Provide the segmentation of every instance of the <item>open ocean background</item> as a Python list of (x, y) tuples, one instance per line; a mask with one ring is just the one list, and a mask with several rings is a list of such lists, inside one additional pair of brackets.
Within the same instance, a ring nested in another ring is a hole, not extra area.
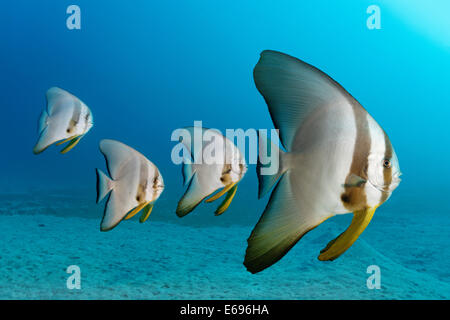
[[(0, 131), (2, 139), (0, 164), (0, 299), (109, 299), (114, 298), (137, 299), (234, 299), (450, 299), (450, 166), (450, 107), (450, 3), (444, 0), (428, 1), (267, 1), (104, 1), (3, 1), (0, 7)], [(250, 167), (229, 210), (218, 218), (212, 214), (219, 203), (203, 204), (181, 220), (175, 214), (177, 203), (184, 192), (180, 167), (172, 163), (170, 156), (175, 143), (170, 141), (172, 131), (201, 119), (204, 126), (224, 131), (228, 128), (273, 128), (265, 102), (254, 86), (252, 71), (263, 49), (279, 50), (299, 58), (321, 69), (335, 79), (357, 99), (387, 132), (399, 158), (403, 181), (388, 201), (378, 209), (370, 225), (355, 244), (342, 257), (330, 263), (316, 260), (321, 248), (345, 229), (351, 220), (351, 215), (333, 218), (308, 234), (278, 263), (258, 275), (250, 275), (242, 264), (246, 247), (246, 240), (263, 211), (268, 197), (258, 201), (255, 165)], [(106, 169), (97, 143), (104, 138), (117, 139), (139, 150), (158, 166), (164, 178), (166, 187), (147, 222), (141, 225), (135, 219), (123, 222), (111, 232), (101, 233), (99, 229), (104, 204), (95, 205), (95, 168)], [(94, 114), (94, 127), (71, 152), (59, 155), (60, 147), (52, 147), (36, 157), (32, 152), (37, 136), (37, 120), (45, 104), (45, 91), (53, 85), (65, 89), (84, 100)], [(78, 264), (82, 275), (81, 290), (66, 289), (66, 267)], [(66, 9), (71, 3), (81, 7), (81, 30), (68, 30)], [(376, 3), (381, 9), (381, 30), (368, 30), (366, 7)], [(369, 290), (366, 286), (368, 265), (378, 265), (381, 269), (381, 290)]]

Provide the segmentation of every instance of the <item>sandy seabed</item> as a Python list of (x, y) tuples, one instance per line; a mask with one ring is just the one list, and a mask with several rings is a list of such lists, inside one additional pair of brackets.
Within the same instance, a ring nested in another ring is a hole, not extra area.
[[(359, 240), (340, 258), (332, 262), (321, 262), (317, 260), (318, 253), (329, 241), (342, 231), (342, 227), (332, 221), (321, 226), (308, 234), (276, 265), (256, 275), (249, 274), (242, 264), (246, 247), (246, 240), (252, 228), (243, 226), (199, 228), (155, 221), (140, 224), (135, 220), (125, 221), (112, 231), (104, 233), (99, 231), (99, 221), (95, 219), (46, 215), (13, 214), (0, 216), (0, 273), (0, 299), (7, 299), (450, 299), (450, 271), (442, 266), (443, 260), (448, 261), (448, 247), (442, 256), (442, 248), (433, 248), (433, 239), (428, 239), (420, 248), (412, 242), (411, 231), (406, 235), (385, 220), (384, 234), (380, 232), (380, 225), (373, 231), (367, 230)], [(81, 270), (81, 290), (69, 290), (66, 285), (68, 275), (65, 270), (71, 265), (78, 265)], [(381, 290), (368, 290), (366, 283), (370, 275), (366, 273), (368, 265), (378, 265), (381, 270)], [(417, 233), (426, 232), (422, 228), (418, 228)], [(442, 260), (430, 261), (440, 256)], [(447, 226), (442, 226), (444, 234)], [(383, 224), (383, 218), (377, 222)]]

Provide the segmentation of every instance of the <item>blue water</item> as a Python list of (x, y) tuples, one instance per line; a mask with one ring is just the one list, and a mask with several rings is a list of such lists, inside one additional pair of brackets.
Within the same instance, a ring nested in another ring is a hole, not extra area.
[[(381, 11), (381, 30), (368, 30), (366, 8), (374, 1), (131, 1), (75, 1), (81, 9), (81, 30), (68, 30), (66, 9), (72, 1), (18, 1), (1, 3), (0, 18), (0, 90), (2, 147), (0, 189), (0, 298), (262, 298), (341, 299), (410, 298), (441, 299), (450, 297), (450, 205), (448, 201), (450, 170), (449, 130), (450, 28), (443, 12), (448, 12), (450, 5), (443, 0), (427, 4), (422, 1), (378, 1)], [(268, 199), (257, 200), (257, 181), (254, 165), (250, 167), (229, 210), (220, 217), (214, 217), (215, 205), (202, 205), (184, 219), (175, 216), (176, 205), (183, 192), (181, 169), (171, 162), (171, 132), (201, 119), (204, 126), (224, 130), (228, 128), (273, 128), (264, 100), (253, 85), (252, 71), (263, 49), (278, 50), (297, 57), (321, 69), (334, 78), (358, 100), (387, 132), (399, 158), (403, 181), (386, 204), (379, 208), (369, 227), (351, 249), (334, 263), (323, 263), (316, 259), (320, 249), (346, 227), (351, 217), (334, 218), (301, 240), (282, 261), (256, 276), (247, 272), (242, 264), (247, 238), (262, 212)], [(95, 205), (95, 167), (106, 168), (97, 143), (104, 138), (117, 139), (139, 150), (158, 166), (167, 185), (147, 224), (126, 221), (108, 234), (98, 230), (103, 208)], [(52, 86), (58, 86), (76, 95), (90, 107), (94, 116), (94, 127), (70, 153), (61, 156), (54, 147), (37, 156), (31, 153), (37, 138), (37, 119), (45, 104), (45, 91)], [(79, 265), (83, 273), (81, 290), (70, 290), (65, 287), (66, 267), (72, 264)], [(382, 272), (382, 289), (369, 291), (366, 286), (366, 267), (378, 263)]]

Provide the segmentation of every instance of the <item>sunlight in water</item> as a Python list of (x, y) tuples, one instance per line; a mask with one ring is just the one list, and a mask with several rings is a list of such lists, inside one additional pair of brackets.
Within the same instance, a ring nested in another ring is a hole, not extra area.
[(429, 37), (443, 45), (446, 49), (450, 50), (450, 1), (446, 0), (423, 1), (419, 0), (406, 0), (386, 1), (386, 0), (382, 3), (387, 7), (392, 8), (398, 16), (402, 19), (409, 25), (425, 36)]

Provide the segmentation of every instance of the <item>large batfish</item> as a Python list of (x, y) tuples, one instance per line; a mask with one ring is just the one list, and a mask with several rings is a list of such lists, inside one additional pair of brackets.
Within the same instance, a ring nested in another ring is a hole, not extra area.
[(377, 207), (384, 203), (399, 184), (400, 169), (397, 157), (386, 133), (359, 103), (339, 84), (320, 70), (294, 57), (276, 51), (264, 51), (254, 69), (254, 82), (267, 103), (274, 125), (280, 132), (280, 140), (285, 151), (280, 150), (273, 142), (260, 143), (260, 155), (268, 152), (266, 148), (279, 152), (278, 171), (275, 175), (262, 175), (258, 172), (260, 184), (259, 192), (260, 198), (276, 184), (264, 212), (249, 238), (244, 264), (250, 272), (256, 273), (272, 265), (284, 256), (306, 233), (334, 215), (353, 212), (353, 219), (349, 228), (325, 247), (319, 255), (318, 260), (334, 260), (349, 248), (368, 225)]

